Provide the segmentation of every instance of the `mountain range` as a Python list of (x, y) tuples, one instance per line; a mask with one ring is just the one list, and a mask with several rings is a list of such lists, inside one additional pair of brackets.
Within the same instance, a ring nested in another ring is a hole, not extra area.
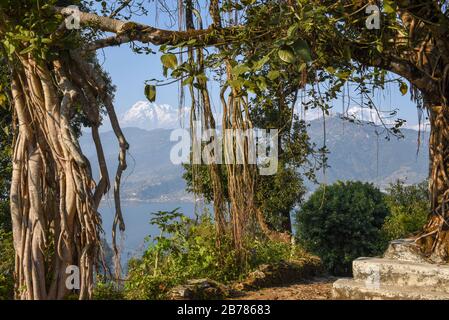
[(186, 123), (188, 123), (190, 113), (188, 108), (175, 108), (166, 104), (161, 104), (151, 103), (147, 101), (138, 101), (127, 111), (121, 116), (121, 120), (120, 122), (123, 127), (135, 127), (146, 130), (159, 129), (170, 129), (183, 126)]
[(311, 121), (308, 131), (312, 141), (321, 147), (324, 142), (324, 126), (326, 130), (325, 140), (328, 151), (328, 167), (324, 173), (318, 173), (319, 182), (331, 183), (339, 180), (359, 180), (373, 183), (382, 189), (386, 188), (389, 184), (399, 179), (408, 184), (418, 183), (426, 179), (428, 175), (428, 143), (429, 135), (427, 131), (420, 132), (416, 130), (405, 128), (401, 129), (402, 137), (399, 137), (385, 131), (382, 127), (374, 126), (366, 122), (349, 122), (337, 116), (327, 118), (324, 123), (321, 118)]
[[(399, 138), (387, 133), (378, 126), (371, 125), (365, 121), (346, 121), (338, 115), (331, 115), (324, 120), (318, 117), (309, 118), (308, 131), (312, 141), (320, 148), (325, 141), (328, 152), (328, 167), (325, 172), (321, 171), (317, 174), (319, 182), (331, 183), (337, 180), (359, 180), (373, 183), (383, 189), (390, 183), (400, 179), (409, 184), (420, 182), (428, 176), (428, 133), (405, 128), (401, 130), (403, 137)], [(182, 177), (184, 169), (181, 165), (173, 165), (170, 160), (170, 151), (177, 142), (170, 142), (171, 128), (180, 127), (178, 110), (167, 105), (158, 105), (142, 102), (134, 105), (121, 119), (124, 133), (130, 145), (128, 157), (128, 168), (122, 177), (122, 196), (124, 200), (156, 202), (183, 201), (192, 201), (193, 197), (185, 192), (186, 185)], [(111, 180), (113, 179), (117, 165), (118, 144), (112, 131), (100, 133)], [(87, 134), (81, 137), (81, 146), (92, 165), (94, 177), (98, 177), (98, 167), (95, 155), (95, 149)], [(306, 182), (308, 188), (311, 192), (318, 185)], [(420, 142), (418, 146), (418, 134), (421, 134)]]

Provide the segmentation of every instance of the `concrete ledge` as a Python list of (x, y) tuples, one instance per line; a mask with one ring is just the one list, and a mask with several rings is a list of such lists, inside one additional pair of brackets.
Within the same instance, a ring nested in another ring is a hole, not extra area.
[(411, 287), (391, 286), (382, 285), (379, 287), (375, 287), (367, 286), (364, 282), (356, 281), (352, 279), (340, 279), (335, 282), (333, 286), (333, 290), (332, 294), (334, 299), (347, 300), (449, 300), (449, 293), (441, 292), (429, 291)]
[(421, 253), (418, 246), (413, 239), (399, 239), (390, 242), (388, 247), (383, 257), (387, 259), (399, 260), (404, 261), (420, 263), (427, 263), (427, 260)]
[(370, 285), (380, 284), (381, 285), (407, 287), (405, 286), (418, 287), (423, 287), (431, 291), (439, 291), (449, 293), (449, 265), (444, 265), (410, 262), (398, 260), (375, 258), (360, 258), (353, 261), (353, 272), (355, 280)]

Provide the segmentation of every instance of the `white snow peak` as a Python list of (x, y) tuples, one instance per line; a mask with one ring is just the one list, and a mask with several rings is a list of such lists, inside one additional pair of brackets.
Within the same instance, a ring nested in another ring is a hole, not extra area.
[(166, 129), (181, 128), (181, 123), (184, 124), (188, 123), (189, 116), (188, 115), (188, 109), (184, 108), (180, 110), (176, 107), (171, 106), (167, 104), (157, 104), (144, 101), (138, 101), (123, 115), (120, 122), (123, 127), (137, 127), (143, 129), (149, 130), (161, 128)]

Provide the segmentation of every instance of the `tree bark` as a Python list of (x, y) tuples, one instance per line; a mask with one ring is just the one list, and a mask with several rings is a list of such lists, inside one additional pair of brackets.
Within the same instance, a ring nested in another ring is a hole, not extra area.
[(422, 234), (417, 239), (423, 251), (430, 260), (439, 263), (446, 263), (449, 259), (449, 183), (448, 175), (449, 173), (449, 111), (447, 107), (443, 104), (439, 105), (434, 105), (429, 107), (431, 130), (429, 141), (430, 170), (429, 175), (429, 186), (431, 206), (431, 211), (428, 222), (424, 227)]
[[(64, 299), (73, 288), (67, 287), (66, 280), (71, 273), (67, 271), (68, 266), (78, 266), (80, 287), (72, 291), (81, 299), (91, 298), (93, 292), (94, 276), (101, 250), (100, 236), (102, 232), (100, 215), (97, 211), (101, 198), (109, 190), (109, 178), (98, 130), (100, 123), (100, 104), (105, 105), (120, 143), (120, 164), (117, 172), (115, 189), (117, 214), (116, 221), (120, 223), (120, 230), (125, 229), (120, 210), (118, 193), (121, 173), (126, 167), (125, 155), (128, 145), (119, 128), (110, 98), (98, 69), (85, 70), (87, 63), (73, 58), (68, 52), (62, 52), (59, 59), (49, 62), (40, 61), (29, 56), (17, 56), (17, 61), (11, 67), (11, 79), (14, 112), (17, 118), (13, 158), (13, 170), (10, 196), (16, 263), (16, 299)], [(79, 112), (74, 105), (79, 103), (91, 126), (93, 142), (96, 147), (101, 175), (98, 185), (93, 180), (89, 161), (82, 153), (73, 125), (74, 116)]]

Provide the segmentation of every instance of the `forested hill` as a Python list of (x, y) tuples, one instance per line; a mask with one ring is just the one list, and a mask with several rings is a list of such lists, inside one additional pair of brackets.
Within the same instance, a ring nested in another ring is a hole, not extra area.
[(375, 127), (366, 123), (353, 123), (336, 116), (327, 118), (325, 122), (319, 119), (314, 120), (310, 122), (309, 132), (312, 139), (318, 146), (322, 146), (324, 133), (323, 125), (326, 129), (326, 144), (329, 151), (328, 160), (329, 167), (326, 171), (326, 178), (320, 173), (320, 181), (331, 183), (337, 180), (359, 180), (373, 182), (382, 188), (398, 179), (404, 180), (407, 184), (419, 183), (428, 176), (428, 132), (421, 132), (420, 141), (418, 145), (418, 131), (410, 129), (401, 129), (404, 138), (398, 138), (393, 135), (389, 135), (380, 127)]
[[(326, 178), (321, 173), (318, 175), (321, 182), (331, 183), (337, 180), (358, 180), (374, 182), (383, 189), (388, 183), (398, 179), (402, 179), (409, 183), (419, 182), (426, 178), (428, 170), (428, 133), (422, 134), (421, 143), (418, 153), (418, 131), (409, 129), (402, 129), (405, 138), (399, 139), (391, 135), (388, 141), (385, 133), (376, 134), (376, 128), (368, 124), (363, 125), (346, 121), (335, 116), (326, 118), (326, 143), (330, 152), (328, 162), (329, 167), (326, 171)], [(171, 147), (176, 143), (169, 140), (171, 130), (165, 129), (146, 130), (128, 127), (123, 130), (130, 144), (130, 156), (128, 160), (128, 168), (123, 177), (122, 194), (125, 199), (152, 201), (186, 201), (192, 198), (184, 192), (185, 184), (182, 178), (183, 167), (171, 164), (169, 157)], [(114, 134), (106, 131), (102, 136), (106, 158), (109, 165), (110, 175), (115, 173), (118, 147)], [(323, 143), (323, 120), (317, 119), (310, 122), (309, 132), (313, 141), (320, 147)], [(82, 147), (86, 155), (91, 161), (95, 176), (98, 174), (93, 146), (86, 143), (84, 136), (81, 140)], [(316, 187), (312, 184), (308, 184), (309, 190)]]

